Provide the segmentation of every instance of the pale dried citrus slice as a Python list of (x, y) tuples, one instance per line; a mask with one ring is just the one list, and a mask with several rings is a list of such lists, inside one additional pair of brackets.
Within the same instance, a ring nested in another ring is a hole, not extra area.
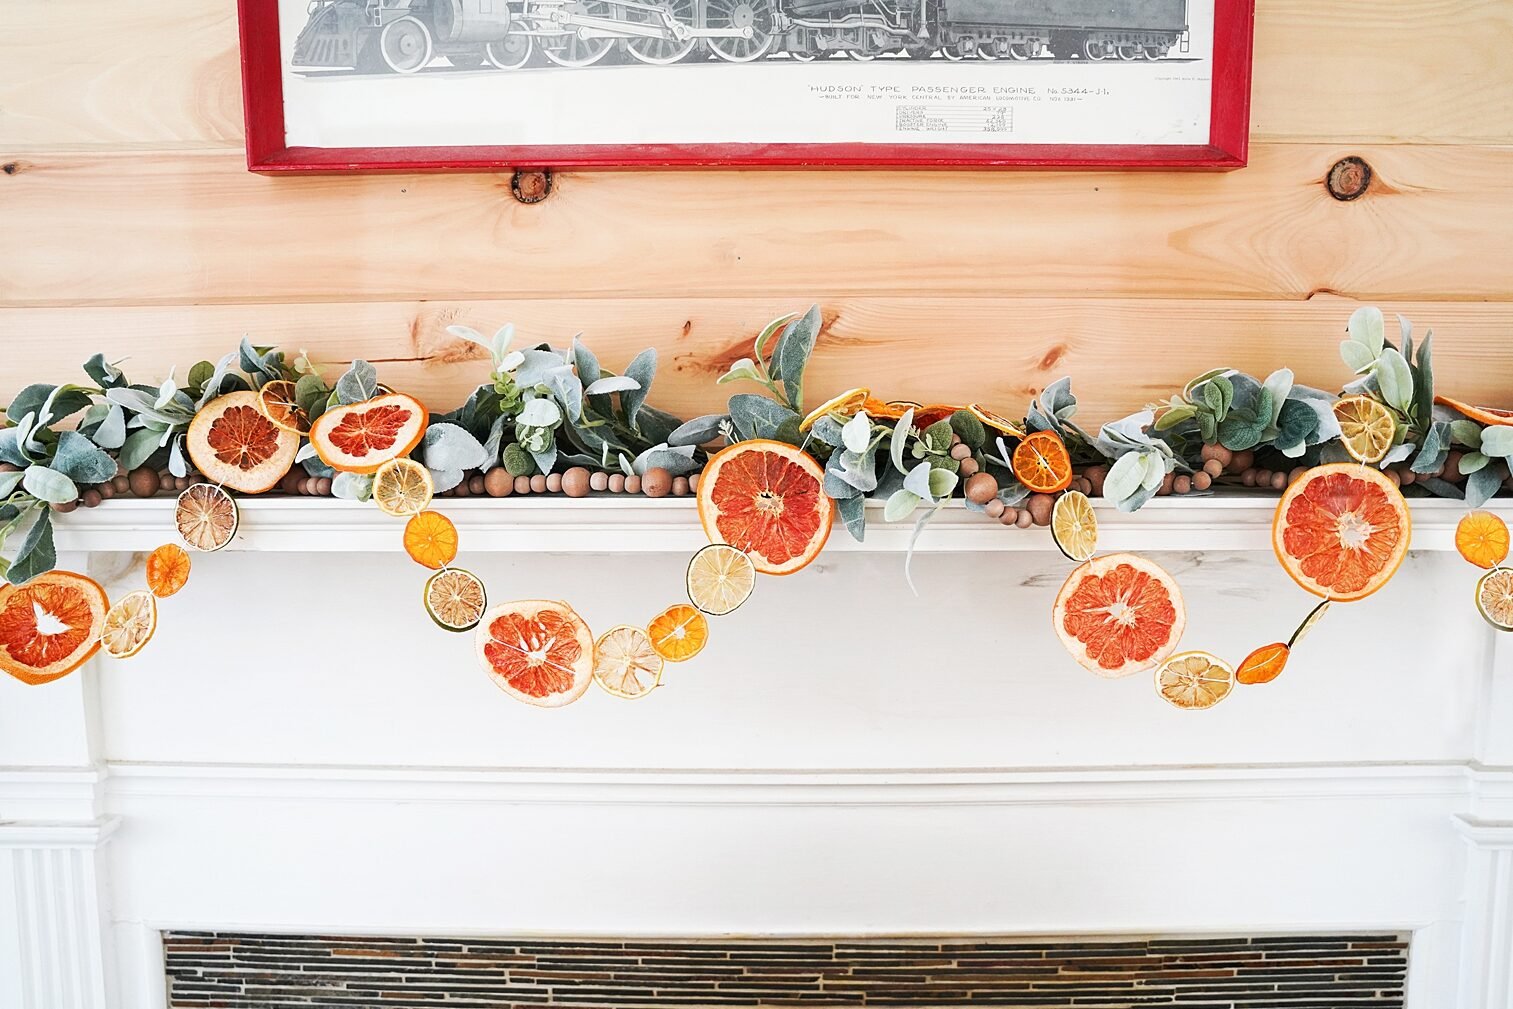
[(1332, 604), (1332, 600), (1326, 599), (1313, 608), (1294, 632), (1286, 643), (1289, 649), (1295, 648), (1322, 618)]
[(156, 548), (149, 556), (146, 563), (145, 577), (149, 588), (154, 595), (160, 598), (171, 596), (184, 587), (189, 577), (191, 562), (188, 552), (178, 545), (170, 543)]
[(299, 405), (296, 395), (296, 382), (281, 379), (266, 383), (258, 390), (257, 405), (261, 412), (276, 426), (286, 431), (299, 435), (309, 434), (311, 425), (308, 415)]
[(259, 408), (257, 394), (247, 389), (219, 396), (198, 411), (189, 425), (184, 444), (195, 467), (211, 481), (244, 493), (257, 494), (272, 489), (292, 467), (299, 447), (298, 435), (275, 425)]
[(1155, 679), (1157, 689), (1161, 696), (1174, 706), (1189, 710), (1199, 710), (1211, 707), (1229, 695), (1235, 682), (1235, 671), (1217, 657), (1209, 653), (1200, 651), (1188, 651), (1171, 656), (1157, 668)]
[(412, 516), (406, 525), (403, 538), (404, 548), (411, 559), (428, 568), (439, 569), (447, 566), (456, 558), (459, 544), (457, 531), (453, 523), (445, 516), (436, 511), (424, 510)]
[(54, 681), (73, 671), (95, 654), (109, 603), (102, 586), (86, 576), (65, 570), (52, 570), (39, 575), (20, 585), (0, 581), (0, 669), (26, 684), (38, 685)]
[(521, 600), (495, 605), (486, 612), (475, 632), (475, 646), (479, 661), (498, 687), (522, 702), (543, 707), (561, 707), (580, 698), (593, 678), (594, 638), (582, 618), (566, 603), (546, 600)]
[(1097, 520), (1091, 503), (1085, 494), (1078, 491), (1068, 491), (1057, 499), (1052, 511), (1051, 528), (1054, 541), (1063, 554), (1072, 560), (1080, 562), (1088, 560), (1095, 554), (1097, 545)]
[(765, 574), (786, 575), (802, 569), (819, 555), (831, 530), (835, 505), (823, 489), (824, 471), (812, 456), (789, 444), (770, 440), (747, 440), (724, 448), (712, 457), (701, 474), (698, 486), (698, 508), (702, 525), (711, 542), (726, 542), (747, 553), (757, 569)]
[(175, 524), (180, 535), (187, 545), (201, 551), (216, 551), (228, 545), (236, 535), (239, 523), (239, 508), (229, 493), (216, 485), (201, 483), (192, 485), (178, 496), (175, 511)]
[(687, 660), (702, 650), (708, 639), (708, 620), (696, 607), (686, 604), (676, 604), (666, 609), (649, 623), (647, 632), (657, 653), (667, 661), (678, 662)]
[(967, 410), (980, 422), (987, 427), (1001, 434), (1020, 438), (1027, 437), (1027, 432), (1023, 425), (975, 403), (967, 405)]
[(1513, 568), (1496, 568), (1481, 576), (1477, 583), (1476, 600), (1479, 612), (1494, 627), (1502, 631), (1513, 631)]
[(487, 606), (487, 595), (483, 581), (467, 570), (459, 568), (446, 568), (430, 576), (425, 583), (423, 598), (425, 610), (436, 624), (446, 630), (457, 632), (469, 630), (478, 624)]
[(1053, 431), (1035, 431), (1019, 441), (1011, 457), (1012, 470), (1016, 478), (1030, 490), (1041, 493), (1056, 493), (1070, 485), (1073, 475), (1070, 456), (1061, 437)]
[(1503, 519), (1496, 515), (1483, 511), (1473, 511), (1462, 517), (1458, 523), (1455, 535), (1455, 543), (1458, 551), (1465, 560), (1481, 568), (1490, 569), (1498, 566), (1508, 557), (1510, 544), (1509, 529)]
[(1277, 677), (1283, 670), (1290, 655), (1290, 648), (1288, 644), (1279, 642), (1262, 646), (1251, 653), (1245, 658), (1235, 672), (1235, 678), (1238, 683), (1250, 685), (1269, 682)]
[(382, 512), (397, 517), (407, 517), (421, 512), (431, 503), (434, 493), (434, 482), (427, 467), (415, 460), (408, 458), (392, 459), (380, 466), (374, 477), (372, 497)]
[(1354, 395), (1342, 398), (1333, 405), (1333, 412), (1340, 426), (1342, 444), (1351, 457), (1362, 463), (1376, 463), (1385, 457), (1392, 447), (1396, 430), (1396, 422), (1390, 410), (1383, 404), (1369, 396)]
[(615, 696), (628, 699), (637, 699), (645, 696), (659, 685), (664, 668), (664, 661), (655, 648), (649, 635), (640, 628), (622, 625), (609, 630), (597, 640), (594, 651), (593, 676), (600, 686)]
[(107, 612), (100, 636), (100, 643), (103, 653), (114, 658), (126, 658), (136, 655), (152, 637), (157, 625), (157, 604), (152, 592), (137, 590), (128, 593), (115, 602)]
[(746, 553), (726, 544), (711, 544), (699, 550), (690, 561), (686, 577), (687, 589), (690, 601), (701, 611), (712, 616), (722, 616), (732, 612), (745, 602), (753, 590), (755, 583), (755, 567)]
[(799, 425), (800, 432), (807, 432), (820, 418), (833, 412), (849, 416), (854, 414), (863, 408), (870, 396), (870, 390), (863, 388), (854, 388), (829, 400), (806, 415)]
[(1392, 578), (1408, 551), (1411, 535), (1411, 514), (1399, 489), (1379, 470), (1348, 462), (1314, 467), (1291, 483), (1278, 503), (1273, 524), (1273, 549), (1286, 572), (1306, 590), (1327, 599), (1350, 602), (1371, 595)]

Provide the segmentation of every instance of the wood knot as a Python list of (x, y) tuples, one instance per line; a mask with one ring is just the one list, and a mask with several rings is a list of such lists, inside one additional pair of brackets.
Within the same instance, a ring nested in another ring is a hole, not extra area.
[(516, 200), (524, 204), (533, 204), (541, 202), (549, 196), (553, 187), (552, 175), (549, 171), (539, 170), (517, 170), (512, 177), (511, 190)]
[(1333, 165), (1326, 178), (1326, 187), (1333, 198), (1343, 202), (1355, 201), (1369, 190), (1374, 174), (1370, 165), (1360, 157), (1352, 156), (1340, 160)]
[(9, 161), (0, 166), (0, 171), (2, 171), (7, 175), (17, 175), (21, 170), (21, 164), (17, 161)]

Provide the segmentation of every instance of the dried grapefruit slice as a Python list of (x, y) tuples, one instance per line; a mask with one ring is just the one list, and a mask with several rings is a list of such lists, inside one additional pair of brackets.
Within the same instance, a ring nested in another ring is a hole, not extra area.
[(175, 524), (182, 539), (192, 548), (207, 552), (219, 550), (229, 544), (235, 536), (239, 525), (239, 508), (230, 494), (218, 486), (200, 483), (192, 485), (179, 495), (175, 509)]
[(611, 629), (599, 638), (595, 645), (593, 676), (600, 686), (612, 695), (626, 699), (638, 699), (647, 695), (660, 684), (664, 668), (664, 661), (647, 633), (639, 628), (623, 625)]
[(374, 477), (372, 496), (381, 511), (392, 516), (403, 517), (414, 515), (424, 510), (431, 503), (434, 493), (434, 482), (427, 467), (412, 458), (391, 459), (379, 467)]
[(1446, 396), (1435, 396), (1435, 403), (1447, 407), (1460, 413), (1467, 418), (1487, 426), (1513, 425), (1513, 411), (1499, 408), (1474, 406)]
[(1245, 658), (1235, 672), (1235, 678), (1238, 683), (1250, 685), (1269, 682), (1277, 677), (1283, 670), (1290, 656), (1290, 648), (1288, 644), (1279, 642), (1262, 646), (1251, 653)]
[(156, 597), (148, 591), (137, 590), (128, 593), (115, 602), (107, 612), (100, 636), (101, 651), (113, 658), (128, 658), (139, 653), (153, 635), (157, 626), (157, 610)]
[(434, 569), (444, 568), (456, 558), (459, 544), (458, 535), (454, 524), (445, 516), (436, 511), (424, 510), (414, 515), (406, 524), (403, 539), (404, 548), (411, 559), (426, 567)]
[(1015, 448), (1011, 458), (1012, 470), (1016, 478), (1030, 490), (1042, 493), (1053, 493), (1063, 490), (1070, 485), (1073, 475), (1070, 457), (1062, 440), (1054, 431), (1036, 431), (1022, 439)]
[(0, 584), (0, 669), (25, 683), (37, 685), (55, 680), (78, 668), (96, 652), (109, 603), (102, 586), (84, 575), (55, 569), (35, 577), (23, 585)]
[(276, 486), (293, 464), (299, 445), (298, 435), (275, 425), (258, 407), (258, 393), (242, 390), (218, 397), (197, 413), (190, 424), (186, 439), (187, 451), (196, 468), (214, 483), (248, 494), (262, 493)]
[(1411, 533), (1411, 515), (1399, 489), (1378, 470), (1349, 463), (1315, 466), (1290, 485), (1277, 505), (1273, 525), (1273, 547), (1281, 564), (1299, 585), (1315, 595), (1340, 602), (1365, 598), (1383, 586), (1392, 577), (1408, 551)]
[(1185, 629), (1186, 615), (1182, 594), (1175, 580), (1156, 564), (1135, 554), (1117, 553), (1095, 558), (1078, 566), (1066, 580), (1056, 599), (1053, 615), (1055, 629), (1064, 646), (1079, 664), (1103, 677), (1120, 677), (1153, 667), (1173, 652)]
[(789, 444), (765, 440), (749, 440), (727, 447), (710, 459), (698, 483), (698, 509), (705, 532), (713, 542), (725, 542), (748, 554), (757, 571), (784, 576), (800, 570), (818, 556), (831, 530), (834, 502), (822, 491), (823, 471), (811, 456)]
[(647, 632), (657, 653), (665, 660), (675, 662), (685, 661), (700, 652), (708, 641), (708, 620), (696, 607), (686, 604), (676, 604), (666, 609), (649, 623)]
[(408, 454), (420, 441), (427, 427), (427, 414), (423, 405), (413, 398), (402, 394), (390, 393), (358, 403), (330, 408), (313, 422), (309, 435), (310, 441), (320, 459), (335, 470), (370, 475), (388, 461)]
[(1230, 695), (1235, 681), (1235, 671), (1216, 656), (1202, 651), (1188, 651), (1169, 657), (1156, 671), (1156, 687), (1161, 696), (1174, 706), (1188, 710), (1199, 710), (1211, 707)]
[(862, 405), (862, 409), (873, 419), (897, 421), (910, 410), (920, 410), (920, 404), (910, 401), (899, 400), (886, 402), (869, 396)]
[(1496, 515), (1483, 511), (1473, 511), (1462, 517), (1458, 523), (1455, 535), (1455, 544), (1460, 555), (1470, 563), (1485, 569), (1490, 569), (1499, 565), (1508, 557), (1510, 544), (1509, 530), (1503, 519)]
[(1080, 562), (1090, 559), (1097, 550), (1097, 520), (1091, 502), (1082, 492), (1068, 491), (1057, 499), (1052, 511), (1051, 528), (1053, 539), (1057, 546), (1069, 559)]
[(799, 428), (800, 432), (808, 432), (820, 418), (833, 412), (850, 416), (863, 409), (870, 397), (870, 390), (863, 388), (854, 388), (829, 400), (806, 415), (800, 423)]
[(1513, 568), (1496, 568), (1481, 576), (1476, 587), (1476, 599), (1479, 612), (1494, 627), (1502, 631), (1513, 631)]
[(257, 403), (260, 410), (271, 422), (282, 429), (298, 435), (307, 435), (311, 425), (308, 415), (299, 405), (296, 394), (296, 382), (281, 379), (266, 383), (258, 391)]
[(184, 587), (189, 576), (191, 564), (189, 553), (177, 544), (170, 543), (159, 546), (147, 558), (145, 576), (149, 588), (154, 595), (160, 598), (172, 596)]
[(475, 631), (475, 647), (480, 662), (497, 686), (520, 701), (541, 707), (560, 707), (580, 698), (593, 678), (594, 640), (585, 622), (565, 603), (542, 600), (521, 600), (490, 607)]
[(1351, 457), (1362, 463), (1376, 463), (1383, 459), (1391, 449), (1396, 433), (1396, 422), (1390, 410), (1377, 400), (1365, 395), (1352, 395), (1338, 400), (1332, 408), (1341, 430), (1342, 444)]
[(734, 611), (750, 596), (755, 584), (755, 566), (746, 554), (726, 544), (711, 544), (699, 550), (690, 561), (686, 578), (687, 589), (690, 600), (700, 611), (712, 616), (722, 616)]
[(943, 420), (949, 419), (954, 413), (966, 408), (961, 406), (940, 404), (917, 407), (912, 424), (921, 431)]
[(431, 575), (425, 583), (423, 598), (426, 611), (436, 624), (446, 630), (459, 632), (472, 629), (479, 623), (487, 605), (486, 589), (482, 580), (469, 571), (459, 568), (448, 568)]

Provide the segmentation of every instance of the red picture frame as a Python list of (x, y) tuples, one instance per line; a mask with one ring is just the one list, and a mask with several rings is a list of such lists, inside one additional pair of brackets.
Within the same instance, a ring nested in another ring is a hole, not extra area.
[(1199, 170), (1233, 170), (1247, 164), (1255, 0), (1215, 0), (1210, 139), (1207, 145), (1065, 145), (897, 144), (874, 143), (682, 144), (618, 146), (317, 147), (291, 146), (286, 143), (278, 0), (238, 0), (248, 170), (261, 174), (373, 172), (496, 171), (520, 168), (587, 169), (682, 167), (787, 168), (1031, 168)]

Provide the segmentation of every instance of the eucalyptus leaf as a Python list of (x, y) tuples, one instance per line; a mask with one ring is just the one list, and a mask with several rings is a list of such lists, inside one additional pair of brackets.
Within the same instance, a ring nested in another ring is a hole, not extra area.
[(1385, 345), (1385, 326), (1383, 314), (1378, 307), (1363, 306), (1352, 313), (1347, 325), (1347, 330), (1351, 339), (1365, 348), (1375, 357), (1381, 354)]
[(1270, 416), (1265, 418), (1268, 428), (1277, 426), (1281, 412), (1293, 387), (1295, 376), (1291, 369), (1281, 368), (1271, 373), (1263, 383), (1263, 389), (1269, 394)]
[(55, 504), (64, 504), (77, 500), (79, 493), (77, 487), (71, 479), (62, 473), (41, 464), (33, 464), (24, 471), (22, 485), (25, 491), (39, 500)]
[(1117, 503), (1135, 494), (1145, 481), (1147, 463), (1143, 454), (1138, 452), (1129, 452), (1119, 457), (1111, 466), (1105, 478), (1102, 495), (1105, 499)]
[(88, 438), (75, 431), (63, 431), (59, 438), (51, 465), (56, 470), (77, 484), (100, 484), (116, 476), (117, 463), (110, 455)]
[(147, 429), (142, 429), (134, 432), (126, 438), (118, 457), (121, 468), (129, 472), (146, 464), (159, 446), (160, 433)]
[(1141, 486), (1143, 490), (1154, 492), (1162, 485), (1167, 472), (1165, 461), (1159, 454), (1148, 452), (1145, 454), (1145, 471)]
[(914, 511), (923, 500), (920, 496), (907, 489), (900, 489), (892, 494), (886, 501), (883, 516), (885, 521), (890, 523), (901, 521)]
[(637, 383), (637, 388), (621, 391), (619, 401), (627, 423), (633, 428), (638, 428), (637, 420), (638, 415), (652, 386), (657, 368), (658, 359), (656, 348), (647, 348), (635, 356), (626, 368), (625, 375)]
[(542, 397), (538, 397), (528, 401), (517, 417), (517, 423), (535, 427), (554, 427), (562, 421), (563, 416), (562, 411), (554, 400)]
[(1487, 426), (1481, 433), (1480, 450), (1487, 455), (1506, 458), (1513, 456), (1513, 426), (1503, 425)]
[(1490, 457), (1480, 452), (1471, 452), (1463, 455), (1458, 462), (1458, 470), (1462, 476), (1468, 476), (1480, 472), (1490, 464)]
[(1450, 422), (1452, 439), (1456, 444), (1478, 450), (1481, 446), (1482, 430), (1481, 426), (1475, 422), (1467, 419), (1457, 419)]
[(6, 579), (13, 584), (20, 585), (43, 573), (53, 569), (57, 561), (50, 510), (43, 508), (39, 512), (6, 572)]
[(957, 485), (959, 478), (957, 473), (937, 467), (930, 470), (928, 484), (931, 497), (936, 500), (941, 500), (948, 498)]
[(866, 451), (871, 439), (872, 425), (865, 411), (859, 412), (842, 427), (842, 441), (845, 447), (852, 453), (861, 453)]
[[(251, 345), (249, 340), (244, 336), (239, 345), (238, 352), (242, 371), (255, 378), (260, 376), (266, 381), (282, 378), (281, 360), (283, 355), (278, 350), (271, 348), (261, 351)], [(263, 382), (256, 382), (260, 387)]]
[(421, 457), (428, 469), (434, 471), (463, 471), (481, 468), (488, 459), (488, 453), (478, 439), (461, 426), (451, 423), (434, 423), (428, 427), (421, 441)]
[(1341, 358), (1352, 371), (1357, 374), (1363, 373), (1374, 366), (1377, 359), (1376, 354), (1359, 342), (1352, 340), (1341, 341), (1340, 348)]
[(904, 481), (904, 488), (912, 493), (922, 500), (933, 500), (933, 495), (931, 491), (931, 476), (932, 468), (929, 461), (922, 461), (915, 465), (906, 475)]
[[(904, 451), (907, 446), (907, 440), (912, 428), (914, 410), (911, 406), (896, 422), (890, 441), (890, 460), (895, 470), (900, 473), (908, 473), (903, 458)], [(1003, 439), (999, 439), (1000, 447)]]
[(1219, 426), (1219, 441), (1225, 447), (1233, 451), (1241, 451), (1253, 448), (1262, 441), (1265, 426), (1263, 422), (1250, 415), (1234, 411)]
[(1414, 393), (1413, 378), (1407, 363), (1396, 349), (1389, 347), (1382, 352), (1378, 360), (1376, 377), (1383, 399), (1391, 406), (1406, 413), (1412, 406)]
[(1281, 403), (1276, 422), (1277, 432), (1273, 442), (1284, 451), (1294, 448), (1301, 449), (1317, 432), (1319, 424), (1319, 417), (1316, 411), (1305, 401), (1289, 399)]
[(520, 364), (514, 370), (514, 380), (523, 389), (531, 389), (539, 385), (547, 385), (550, 372), (566, 366), (566, 362), (561, 354), (553, 350), (545, 350), (538, 348), (531, 348), (520, 352), (523, 358)]
[(376, 370), (369, 362), (362, 360), (355, 360), (344, 374), (339, 378), (335, 388), (335, 393), (340, 404), (347, 405), (363, 402), (376, 396), (378, 382)]
[(92, 433), (91, 438), (99, 447), (107, 449), (120, 449), (124, 443), (126, 436), (126, 420), (124, 410), (119, 404), (110, 404), (105, 417)]
[(1467, 480), (1465, 495), (1465, 500), (1470, 507), (1475, 508), (1482, 506), (1496, 493), (1501, 484), (1501, 480), (1496, 470), (1491, 467), (1484, 467), (1471, 475)]

